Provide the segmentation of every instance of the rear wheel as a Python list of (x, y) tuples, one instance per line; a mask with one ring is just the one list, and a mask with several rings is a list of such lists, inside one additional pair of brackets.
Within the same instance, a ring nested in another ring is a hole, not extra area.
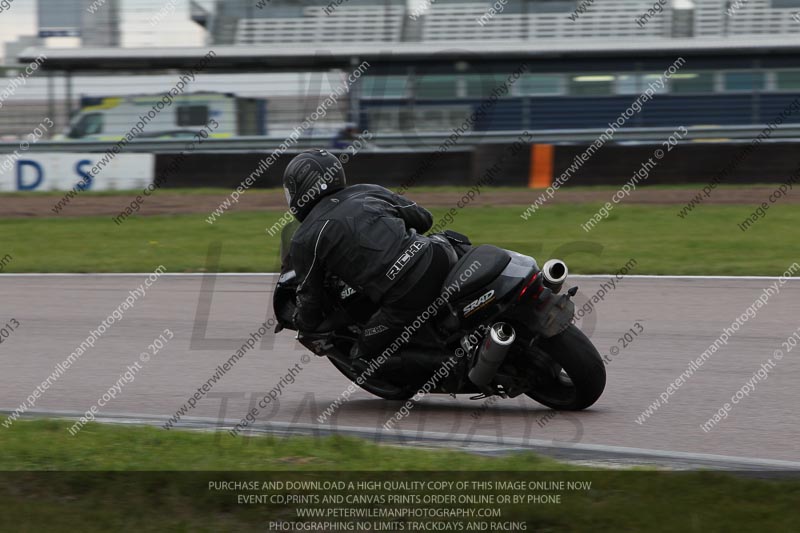
[(331, 362), (343, 375), (366, 391), (374, 395), (387, 400), (405, 401), (413, 397), (417, 391), (414, 387), (406, 386), (399, 386), (375, 377), (370, 377), (365, 380), (359, 385), (357, 380), (358, 374), (349, 366), (333, 358), (329, 357)]
[(530, 350), (529, 356), (533, 358), (533, 377), (535, 385), (526, 395), (548, 407), (559, 410), (583, 410), (594, 404), (604, 391), (606, 380), (605, 366), (598, 352), (589, 339), (575, 325), (570, 325), (565, 331), (553, 337), (540, 340)]

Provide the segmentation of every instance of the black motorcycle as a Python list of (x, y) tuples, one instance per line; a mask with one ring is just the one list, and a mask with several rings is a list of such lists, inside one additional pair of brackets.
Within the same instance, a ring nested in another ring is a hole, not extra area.
[[(366, 391), (387, 400), (405, 400), (413, 397), (423, 384), (430, 393), (449, 394), (471, 394), (474, 400), (491, 396), (511, 398), (524, 394), (551, 408), (561, 410), (582, 410), (594, 404), (603, 392), (606, 381), (605, 365), (593, 344), (573, 323), (575, 287), (561, 293), (568, 274), (567, 266), (561, 260), (549, 260), (540, 270), (534, 258), (490, 245), (472, 246), (463, 235), (448, 231), (439, 238), (446, 238), (457, 253), (439, 301), (444, 303), (425, 320), (419, 320), (409, 340), (374, 369), (355, 371), (349, 354), (364, 325), (377, 308), (368, 299), (332, 275), (326, 281), (325, 321), (316, 332), (300, 332), (297, 338), (301, 344), (317, 355), (327, 357), (336, 368)], [(297, 281), (288, 258), (284, 257), (284, 267), (275, 290), (273, 303), (278, 324), (277, 330), (294, 328), (292, 321)]]

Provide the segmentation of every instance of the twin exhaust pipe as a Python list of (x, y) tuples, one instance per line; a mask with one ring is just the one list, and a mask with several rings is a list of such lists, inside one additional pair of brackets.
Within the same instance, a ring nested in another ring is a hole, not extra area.
[(543, 283), (545, 287), (549, 288), (552, 292), (557, 294), (561, 289), (568, 276), (568, 270), (567, 266), (562, 260), (556, 259), (550, 259), (542, 266)]
[[(478, 351), (475, 364), (468, 373), (469, 380), (476, 385), (486, 394), (493, 394), (489, 386), (506, 357), (511, 346), (516, 341), (516, 334), (512, 325), (502, 322), (498, 322), (491, 326), (488, 333)], [(560, 291), (568, 276), (568, 269), (566, 264), (558, 259), (551, 259), (544, 264), (541, 270), (543, 278), (543, 285), (556, 294)]]
[(482, 390), (490, 384), (506, 357), (509, 349), (516, 339), (516, 335), (512, 326), (506, 323), (500, 322), (491, 326), (488, 334), (479, 348), (475, 364), (468, 374), (469, 379)]

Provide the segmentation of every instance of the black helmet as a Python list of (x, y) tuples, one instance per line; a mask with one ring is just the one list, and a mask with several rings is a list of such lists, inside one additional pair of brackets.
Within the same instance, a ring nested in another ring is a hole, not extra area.
[(291, 160), (284, 173), (283, 182), (287, 202), (292, 213), (301, 222), (316, 204), (324, 197), (346, 187), (346, 178), (342, 165), (335, 156), (324, 150), (315, 149), (304, 151)]

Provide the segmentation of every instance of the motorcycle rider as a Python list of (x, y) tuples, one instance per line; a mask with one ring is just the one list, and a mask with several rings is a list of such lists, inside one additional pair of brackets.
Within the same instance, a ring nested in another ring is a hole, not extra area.
[(379, 356), (419, 314), (438, 297), (455, 255), (445, 241), (423, 235), (432, 225), (432, 213), (413, 202), (378, 185), (364, 184), (347, 186), (345, 173), (338, 159), (326, 150), (307, 150), (296, 156), (286, 168), (283, 181), (287, 201), (291, 211), (300, 224), (291, 241), (290, 254), (298, 281), (294, 321), (298, 331), (314, 331), (323, 321), (323, 285), (326, 272), (333, 273), (354, 289), (364, 294), (379, 307), (364, 327), (351, 356), (358, 367)]

